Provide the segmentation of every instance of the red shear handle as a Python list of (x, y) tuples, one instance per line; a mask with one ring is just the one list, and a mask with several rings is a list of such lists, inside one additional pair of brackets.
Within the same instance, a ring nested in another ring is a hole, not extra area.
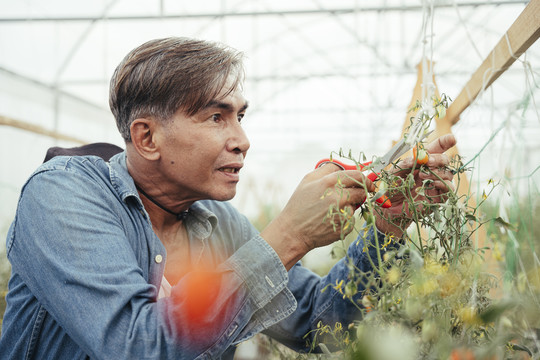
[[(336, 165), (342, 169), (343, 170), (361, 170), (365, 167), (370, 165), (372, 163), (371, 161), (356, 165), (357, 164), (347, 164), (339, 160), (327, 158), (321, 160), (317, 163), (315, 168), (318, 168), (323, 165), (327, 163), (332, 163)], [(373, 182), (377, 181), (378, 175), (379, 174), (375, 173), (372, 172), (366, 176)]]
[(381, 207), (386, 208), (388, 208), (392, 206), (391, 202), (387, 196), (383, 194), (383, 195), (376, 199), (375, 201), (381, 205)]
[[(371, 165), (372, 161), (360, 164), (347, 164), (339, 160), (327, 158), (321, 160), (317, 163), (315, 168), (318, 168), (323, 165), (329, 163), (333, 163), (339, 167), (343, 170), (356, 170), (360, 169), (361, 170), (365, 167)], [(378, 198), (374, 200), (384, 208), (387, 208), (391, 206), (391, 202), (386, 195), (383, 195)], [(376, 181), (378, 177), (378, 173), (370, 172), (367, 176), (372, 182)], [(357, 208), (360, 206), (359, 204)]]

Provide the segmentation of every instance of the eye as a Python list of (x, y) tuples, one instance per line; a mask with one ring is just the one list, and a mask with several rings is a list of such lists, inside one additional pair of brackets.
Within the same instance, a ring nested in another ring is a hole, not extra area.
[(211, 118), (214, 122), (220, 122), (222, 119), (222, 115), (218, 113), (214, 114), (213, 114)]
[(238, 114), (237, 118), (239, 123), (241, 123), (243, 118), (244, 118), (244, 115), (246, 114), (241, 113), (243, 114)]

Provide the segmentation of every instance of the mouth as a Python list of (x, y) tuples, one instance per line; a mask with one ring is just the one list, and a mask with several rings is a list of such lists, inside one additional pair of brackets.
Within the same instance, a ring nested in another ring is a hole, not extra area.
[(240, 168), (238, 167), (221, 167), (223, 168), (219, 168), (218, 170), (225, 173), (238, 174), (240, 170)]

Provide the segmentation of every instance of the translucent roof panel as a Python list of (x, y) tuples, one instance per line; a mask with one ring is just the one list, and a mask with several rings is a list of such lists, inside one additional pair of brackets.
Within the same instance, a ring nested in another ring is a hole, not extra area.
[[(27, 0), (15, 1), (0, 0), (0, 115), (73, 137), (83, 142), (108, 141), (123, 145), (108, 108), (108, 82), (116, 66), (128, 51), (149, 39), (171, 36), (188, 36), (225, 42), (246, 54), (246, 96), (251, 102), (244, 126), (252, 142), (245, 174), (244, 186), (252, 189), (269, 181), (278, 189), (284, 201), (301, 178), (320, 158), (342, 149), (371, 156), (382, 152), (399, 138), (417, 76), (417, 66), (423, 56), (434, 62), (434, 73), (439, 91), (455, 99), (468, 80), (526, 6), (527, 1), (433, 1), (405, 0), (383, 1), (359, 0), (260, 0), (256, 1), (226, 0), (185, 1), (119, 0), (113, 1)], [(495, 129), (528, 98), (537, 99), (540, 46), (535, 43), (502, 77), (465, 112), (454, 129), (463, 155), (470, 158), (477, 154)], [(13, 146), (10, 142), (34, 144), (17, 179), (3, 175), (2, 181), (17, 187), (41, 160), (36, 154), (43, 154), (48, 147), (56, 144), (74, 146), (76, 142), (1, 127), (4, 152)], [(539, 121), (529, 107), (521, 124), (527, 123), (528, 131), (517, 137), (523, 144), (536, 144)], [(499, 158), (484, 158), (482, 178), (487, 178), (500, 166)], [(530, 156), (537, 160), (539, 148), (531, 145)], [(275, 177), (280, 173), (287, 173), (287, 178)]]

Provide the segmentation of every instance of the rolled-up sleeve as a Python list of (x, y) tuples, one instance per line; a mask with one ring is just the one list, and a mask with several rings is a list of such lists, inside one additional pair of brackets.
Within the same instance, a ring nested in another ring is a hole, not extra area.
[[(289, 282), (288, 286), (297, 301), (297, 308), (291, 316), (264, 332), (268, 335), (275, 338), (293, 349), (305, 351), (310, 350), (306, 340), (312, 340), (312, 336), (307, 336), (312, 330), (316, 329), (319, 322), (333, 326), (338, 322), (345, 327), (350, 323), (361, 318), (359, 307), (364, 288), (360, 284), (355, 295), (351, 298), (344, 298), (343, 294), (332, 287), (343, 280), (345, 284), (350, 278), (350, 269), (354, 268), (362, 274), (367, 274), (373, 271), (373, 264), (378, 264), (374, 237), (377, 236), (380, 242), (386, 237), (383, 233), (369, 229), (366, 234), (365, 238), (360, 237), (349, 246), (346, 256), (336, 263), (326, 276), (321, 277), (297, 263), (289, 272)], [(381, 255), (386, 251), (381, 250)]]

